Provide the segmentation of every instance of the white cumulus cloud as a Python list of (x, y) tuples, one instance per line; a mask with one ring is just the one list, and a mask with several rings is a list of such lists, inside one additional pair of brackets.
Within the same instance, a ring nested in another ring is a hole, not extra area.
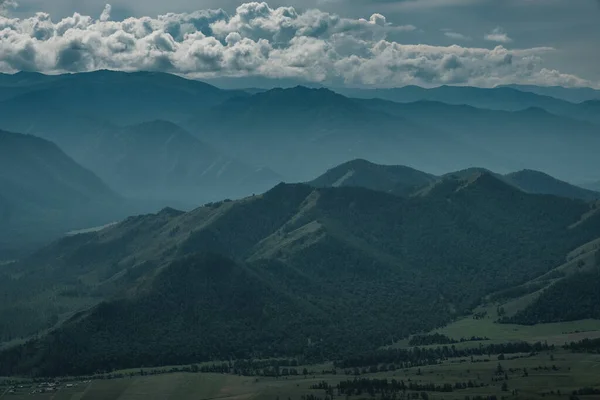
[[(115, 20), (108, 5), (98, 18), (78, 14), (56, 21), (47, 13), (39, 13), (29, 18), (0, 17), (0, 72), (26, 70), (53, 73), (87, 71), (105, 69), (129, 71), (150, 70), (181, 74), (194, 78), (253, 76), (276, 78), (300, 78), (317, 82), (342, 81), (350, 85), (369, 85), (381, 87), (399, 86), (409, 84), (427, 85), (452, 84), (486, 86), (508, 83), (523, 83), (574, 86), (597, 86), (591, 81), (543, 67), (543, 56), (552, 48), (507, 49), (501, 45), (492, 49), (458, 46), (442, 46), (403, 44), (397, 41), (404, 33), (416, 29), (411, 25), (398, 26), (390, 23), (383, 14), (374, 14), (367, 18), (351, 19), (314, 9), (301, 12), (292, 7), (271, 8), (267, 3), (252, 2), (243, 4), (231, 15), (222, 10), (202, 10), (194, 12)], [(447, 30), (445, 35), (456, 40), (467, 38)]]

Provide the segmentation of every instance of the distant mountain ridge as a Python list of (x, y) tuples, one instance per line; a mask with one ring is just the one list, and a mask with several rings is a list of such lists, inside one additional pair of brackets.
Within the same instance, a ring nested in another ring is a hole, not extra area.
[(131, 73), (103, 70), (93, 72), (58, 75), (46, 75), (27, 73), (12, 75), (1, 75), (0, 80), (0, 87), (4, 86), (8, 89), (0, 99), (14, 103), (59, 105), (72, 113), (95, 119), (99, 119), (118, 125), (127, 125), (140, 123), (156, 119), (164, 119), (175, 121), (185, 119), (190, 114), (195, 112), (200, 108), (212, 106), (232, 97), (247, 96), (245, 92), (237, 90), (222, 90), (200, 81), (186, 79), (172, 74), (153, 72), (135, 72)]
[(524, 85), (503, 85), (503, 87), (508, 87), (523, 91), (530, 92), (545, 96), (549, 96), (575, 103), (580, 103), (591, 100), (600, 100), (600, 90), (582, 87), (580, 88), (567, 88), (559, 86), (546, 86)]
[[(227, 158), (256, 169), (261, 168), (274, 170), (287, 181), (305, 181), (350, 159), (362, 158), (389, 165), (406, 164), (438, 174), (477, 165), (503, 173), (525, 169), (543, 170), (563, 180), (576, 181), (594, 181), (600, 178), (588, 162), (596, 155), (590, 150), (599, 146), (598, 125), (589, 122), (598, 116), (596, 101), (577, 104), (509, 88), (484, 89), (463, 87), (447, 87), (427, 89), (413, 87), (390, 89), (389, 93), (408, 93), (410, 100), (436, 99), (456, 104), (469, 103), (475, 107), (428, 101), (400, 103), (374, 99), (367, 100), (344, 97), (329, 90), (298, 87), (260, 91), (223, 90), (204, 83), (166, 74), (98, 71), (93, 73), (49, 76), (27, 73), (0, 77), (0, 85), (5, 101), (0, 102), (0, 128), (39, 135), (56, 143), (81, 164), (86, 164), (73, 150), (80, 137), (92, 143), (125, 127), (158, 119), (176, 123)], [(512, 112), (482, 109), (486, 107), (519, 110)], [(374, 97), (372, 92), (360, 90), (360, 97)], [(258, 186), (243, 194), (262, 191), (264, 187)]]
[(416, 86), (406, 86), (401, 88), (389, 89), (334, 89), (339, 93), (353, 98), (372, 99), (378, 98), (385, 100), (403, 103), (411, 103), (421, 101), (434, 101), (454, 105), (468, 105), (484, 109), (508, 111), (521, 111), (530, 108), (540, 108), (557, 115), (600, 124), (600, 118), (598, 113), (600, 109), (596, 103), (597, 98), (577, 104), (557, 98), (511, 87), (481, 88), (474, 87), (444, 86), (432, 88), (424, 88)]
[(428, 188), (448, 179), (457, 180), (470, 179), (475, 176), (482, 175), (490, 175), (503, 182), (530, 194), (545, 194), (588, 201), (600, 200), (600, 192), (585, 189), (559, 180), (539, 171), (524, 170), (503, 175), (488, 170), (484, 168), (472, 168), (448, 173), (442, 176), (437, 176), (423, 172), (404, 166), (380, 165), (369, 162), (365, 160), (357, 159), (340, 165), (332, 169), (308, 183), (315, 187), (360, 187), (403, 196), (409, 196), (421, 194), (428, 191)]

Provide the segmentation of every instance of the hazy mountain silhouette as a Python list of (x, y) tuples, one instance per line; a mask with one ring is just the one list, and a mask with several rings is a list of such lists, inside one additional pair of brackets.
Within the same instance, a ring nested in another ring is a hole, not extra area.
[(258, 168), (249, 166), (224, 155), (196, 138), (175, 124), (165, 121), (153, 121), (107, 132), (94, 141), (81, 141), (76, 148), (71, 148), (71, 152), (88, 167), (95, 171), (121, 193), (129, 197), (150, 198), (169, 204), (170, 200), (193, 208), (203, 202), (219, 200), (229, 197), (241, 197), (253, 192), (261, 193), (283, 180), (279, 175), (267, 168)]
[(599, 111), (595, 104), (590, 111), (590, 105), (572, 103), (562, 99), (509, 87), (484, 88), (453, 86), (442, 86), (428, 89), (416, 86), (407, 86), (402, 88), (388, 89), (335, 89), (340, 93), (355, 98), (372, 99), (377, 98), (396, 102), (405, 103), (424, 101), (433, 101), (456, 105), (470, 105), (475, 107), (494, 110), (513, 111), (519, 111), (531, 108), (540, 108), (557, 115), (600, 124), (600, 116), (592, 111)]
[(181, 120), (203, 108), (212, 106), (232, 97), (247, 95), (242, 91), (226, 91), (199, 81), (185, 79), (171, 74), (152, 72), (140, 72), (130, 73), (111, 71), (97, 71), (95, 72), (49, 76), (38, 74), (24, 73), (13, 75), (1, 75), (0, 86), (9, 87), (0, 98), (31, 107), (46, 105), (59, 106), (70, 113), (117, 124), (134, 124), (156, 119)]
[(600, 100), (600, 90), (585, 87), (577, 88), (567, 88), (559, 86), (546, 86), (524, 85), (506, 85), (503, 87), (509, 87), (526, 92), (530, 92), (541, 95), (553, 97), (575, 103), (579, 103), (590, 100)]
[(27, 248), (64, 233), (69, 229), (83, 228), (112, 221), (122, 214), (123, 200), (104, 184), (96, 175), (80, 166), (60, 150), (55, 144), (33, 136), (0, 131), (0, 250)]

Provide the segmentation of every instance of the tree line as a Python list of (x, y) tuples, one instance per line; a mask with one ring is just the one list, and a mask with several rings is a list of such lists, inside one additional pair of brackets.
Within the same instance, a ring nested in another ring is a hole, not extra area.
[(478, 347), (458, 349), (454, 345), (432, 348), (423, 348), (417, 347), (410, 349), (388, 349), (369, 352), (347, 357), (334, 363), (335, 366), (341, 368), (351, 368), (367, 366), (376, 366), (382, 364), (393, 364), (398, 368), (409, 368), (414, 366), (431, 365), (437, 364), (441, 361), (451, 358), (506, 354), (525, 353), (537, 353), (543, 351), (554, 350), (554, 345), (538, 342), (533, 344), (526, 342), (514, 342), (516, 343), (495, 344), (491, 344), (484, 346), (480, 343)]

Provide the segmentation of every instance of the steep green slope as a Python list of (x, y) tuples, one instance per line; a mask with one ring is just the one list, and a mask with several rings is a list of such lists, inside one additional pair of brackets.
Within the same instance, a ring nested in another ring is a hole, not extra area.
[[(82, 307), (62, 299), (60, 319), (72, 317), (52, 334), (0, 354), (0, 373), (69, 374), (123, 367), (238, 357), (265, 357), (283, 355), (302, 355), (314, 359), (379, 347), (414, 332), (435, 328), (476, 305), (484, 295), (531, 280), (562, 263), (567, 252), (600, 235), (600, 218), (592, 216), (573, 228), (567, 228), (589, 211), (589, 204), (564, 198), (526, 194), (485, 173), (467, 179), (448, 180), (423, 196), (406, 198), (354, 187), (314, 189), (306, 185), (280, 185), (261, 196), (215, 204), (186, 213), (165, 210), (159, 214), (136, 217), (99, 232), (69, 238), (44, 249), (30, 259), (3, 269), (10, 281), (0, 288), (9, 303), (36, 304), (36, 300), (65, 288), (87, 304), (104, 303), (74, 316)], [(41, 313), (51, 305), (37, 303), (36, 313)]]
[(503, 322), (530, 325), (540, 323), (570, 321), (588, 318), (600, 319), (600, 249), (595, 252), (595, 267), (571, 274), (545, 289), (533, 303), (513, 316), (502, 321)]

